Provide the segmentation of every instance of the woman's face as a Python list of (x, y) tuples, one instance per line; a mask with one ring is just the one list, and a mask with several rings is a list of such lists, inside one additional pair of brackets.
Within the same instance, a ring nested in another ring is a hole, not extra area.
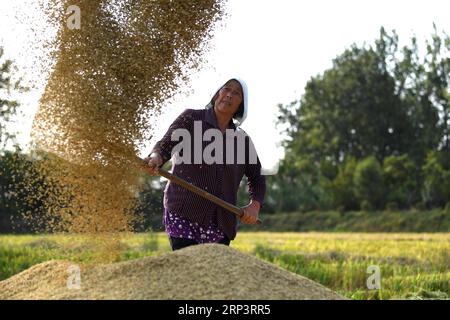
[(237, 111), (242, 101), (243, 97), (241, 86), (237, 81), (231, 80), (224, 85), (219, 91), (218, 96), (215, 101), (214, 107), (216, 108), (218, 112), (224, 113), (232, 117)]

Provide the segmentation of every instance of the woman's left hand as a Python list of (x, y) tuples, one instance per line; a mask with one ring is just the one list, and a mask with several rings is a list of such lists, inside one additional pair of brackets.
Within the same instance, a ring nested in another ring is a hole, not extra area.
[(244, 215), (239, 220), (245, 224), (256, 224), (259, 216), (260, 204), (257, 200), (252, 200), (248, 205), (242, 208), (244, 211)]

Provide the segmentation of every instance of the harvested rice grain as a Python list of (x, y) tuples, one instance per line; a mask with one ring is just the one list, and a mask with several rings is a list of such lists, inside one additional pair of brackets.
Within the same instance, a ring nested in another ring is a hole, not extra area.
[(158, 256), (113, 264), (82, 267), (80, 289), (68, 289), (66, 285), (67, 269), (70, 265), (70, 262), (52, 261), (37, 265), (0, 283), (0, 299), (252, 299), (256, 300), (261, 299), (345, 299), (338, 294), (313, 281), (280, 268), (274, 265), (226, 246), (217, 244), (201, 244)]

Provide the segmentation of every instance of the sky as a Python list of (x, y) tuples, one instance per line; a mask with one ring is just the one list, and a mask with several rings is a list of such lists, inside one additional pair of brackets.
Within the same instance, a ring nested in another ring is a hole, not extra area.
[[(414, 34), (421, 43), (430, 38), (435, 22), (439, 30), (450, 32), (450, 0), (379, 0), (375, 1), (353, 0), (228, 0), (226, 8), (229, 16), (224, 25), (217, 30), (211, 43), (212, 47), (205, 57), (207, 62), (200, 71), (194, 74), (189, 84), (189, 89), (185, 89), (164, 107), (164, 113), (157, 120), (155, 136), (141, 152), (142, 156), (147, 154), (155, 142), (163, 135), (174, 118), (186, 108), (203, 108), (220, 85), (231, 77), (240, 77), (246, 81), (249, 91), (249, 115), (242, 128), (252, 137), (264, 168), (275, 174), (278, 161), (283, 157), (283, 151), (279, 146), (282, 137), (275, 124), (278, 104), (287, 104), (300, 98), (307, 82), (311, 77), (321, 73), (332, 66), (332, 59), (354, 44), (373, 44), (382, 25), (389, 31), (393, 29), (399, 34), (400, 44), (407, 44)], [(20, 70), (34, 69), (33, 58), (37, 52), (24, 52), (23, 47), (29, 40), (26, 33), (30, 26), (14, 20), (14, 9), (19, 1), (27, 5), (18, 6), (29, 14), (33, 9), (33, 0), (0, 0), (0, 42), (5, 48), (6, 55), (15, 59)], [(25, 114), (19, 119), (15, 127), (20, 129), (19, 140), (23, 145), (28, 142), (31, 125), (43, 87), (34, 89), (23, 98)]]

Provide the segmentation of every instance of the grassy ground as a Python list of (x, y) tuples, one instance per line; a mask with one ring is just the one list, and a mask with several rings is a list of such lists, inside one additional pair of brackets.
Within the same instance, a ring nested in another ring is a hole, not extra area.
[[(352, 299), (390, 299), (395, 298), (430, 299), (450, 299), (450, 234), (413, 234), (409, 233), (397, 234), (341, 233), (293, 233), (241, 232), (233, 243), (232, 247), (276, 264), (283, 268), (307, 277), (320, 283)], [(100, 261), (107, 259), (117, 261), (125, 260), (160, 254), (170, 250), (166, 236), (162, 233), (138, 234), (125, 236), (114, 246), (107, 244), (107, 250), (102, 250), (97, 243), (83, 237), (70, 235), (0, 235), (0, 280), (5, 279), (35, 264), (52, 259), (63, 259), (86, 263)], [(380, 269), (381, 290), (367, 290), (367, 280), (370, 275), (367, 271), (368, 266), (376, 266)]]

